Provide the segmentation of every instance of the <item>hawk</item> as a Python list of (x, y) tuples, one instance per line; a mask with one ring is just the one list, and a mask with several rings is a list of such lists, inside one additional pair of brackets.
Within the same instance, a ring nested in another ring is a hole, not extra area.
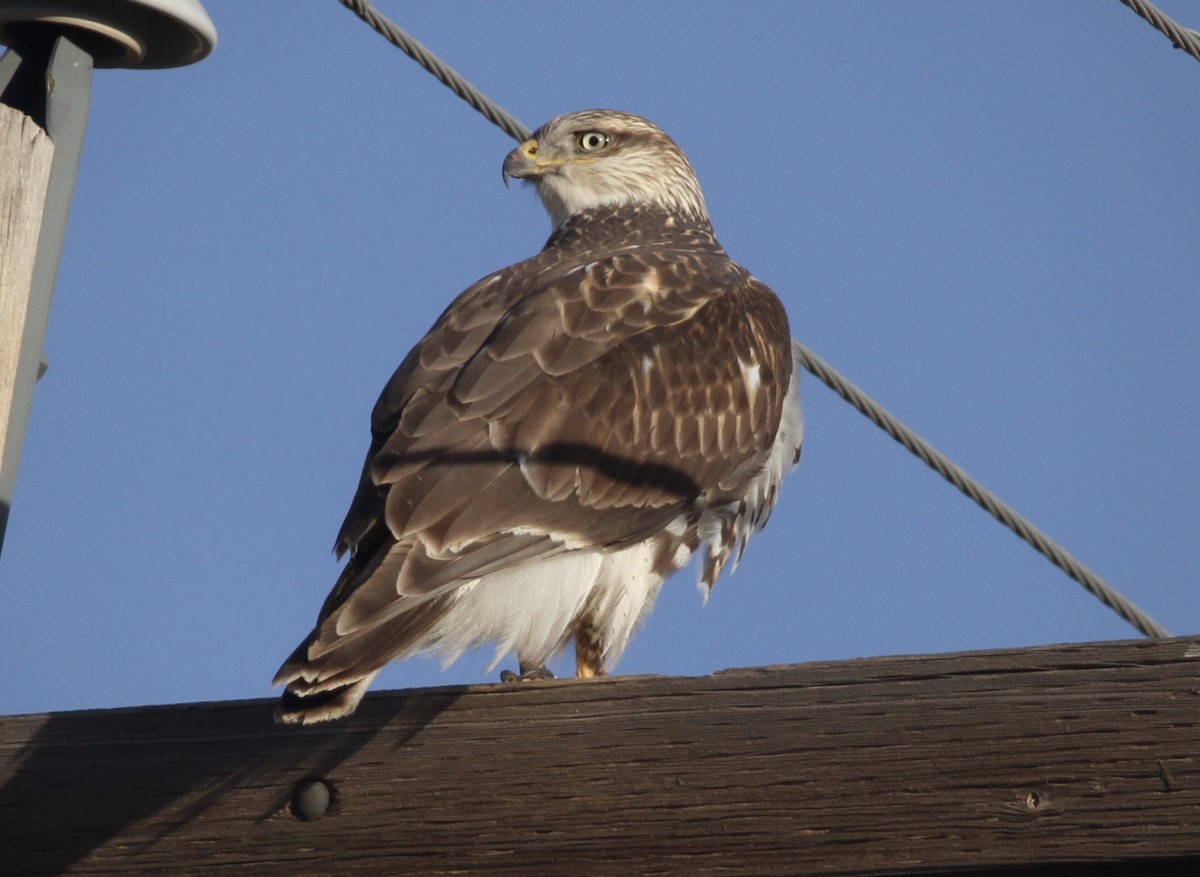
[(371, 413), (372, 440), (355, 496), (336, 540), (336, 553), (350, 558), (319, 613), (317, 624), (275, 675), (274, 684), (286, 684), (277, 720), (308, 724), (351, 714), (380, 668), (393, 659), (433, 652), (449, 664), (468, 649), (494, 642), (497, 662), (515, 651), (522, 679), (546, 677), (546, 662), (573, 641), (578, 677), (603, 676), (617, 661), (669, 575), (698, 554), (701, 592), (706, 596), (731, 558), (735, 564), (752, 532), (766, 523), (785, 471), (798, 462), (802, 433), (788, 318), (776, 295), (727, 256), (714, 234), (696, 175), (686, 155), (663, 131), (642, 117), (606, 109), (557, 116), (507, 155), (503, 177), (532, 181), (555, 228), (538, 255), (483, 278), (457, 297), (401, 363)]

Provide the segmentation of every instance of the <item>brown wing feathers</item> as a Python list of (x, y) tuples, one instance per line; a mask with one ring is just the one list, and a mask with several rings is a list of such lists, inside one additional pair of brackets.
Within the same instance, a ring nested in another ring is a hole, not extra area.
[[(504, 566), (560, 552), (573, 544), (622, 545), (645, 538), (691, 508), (705, 490), (734, 489), (766, 457), (778, 423), (790, 360), (786, 317), (774, 296), (718, 251), (712, 253), (631, 252), (546, 271), (537, 257), (480, 282), (456, 299), (392, 378), (373, 412), (374, 442), (358, 493), (341, 530), (338, 547), (351, 553), (346, 569), (324, 607), (317, 628), (280, 671), (279, 680), (312, 677), (314, 690), (349, 683), (405, 650), (430, 630), (455, 584)], [(742, 370), (753, 365), (761, 374), (752, 394)]]

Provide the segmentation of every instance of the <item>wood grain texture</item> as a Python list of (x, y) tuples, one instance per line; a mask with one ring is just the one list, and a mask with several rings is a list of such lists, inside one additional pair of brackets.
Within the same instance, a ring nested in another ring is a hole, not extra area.
[(24, 112), (0, 102), (0, 459), (8, 459), (5, 449), (9, 440), (9, 423), (19, 381), (33, 382), (41, 350), (34, 351), (25, 375), (18, 374), (26, 328), (26, 314), (54, 147), (47, 134)]
[[(353, 718), (327, 727), (275, 727), (272, 700), (0, 718), (0, 874), (301, 874), (674, 875), (972, 873), (1200, 874), (1200, 639), (1173, 639), (755, 668), (692, 678), (637, 677), (402, 691), (370, 695)], [(333, 804), (319, 821), (300, 821), (289, 808), (292, 789), (305, 778), (323, 778), (334, 787)]]

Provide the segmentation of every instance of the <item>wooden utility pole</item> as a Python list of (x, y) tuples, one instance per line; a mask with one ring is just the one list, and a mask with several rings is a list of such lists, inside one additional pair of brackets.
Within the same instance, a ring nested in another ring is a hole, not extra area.
[(44, 366), (43, 347), (53, 291), (89, 110), (93, 67), (170, 67), (193, 63), (205, 57), (216, 44), (216, 30), (198, 0), (57, 0), (38, 3), (0, 3), (0, 42), (9, 48), (0, 57), (0, 544), (2, 548), (35, 383)]
[(88, 112), (93, 57), (70, 40), (47, 33), (28, 40), (20, 49), (10, 49), (0, 60), (0, 547), (3, 539), (35, 383), (40, 372), (47, 321)]
[(600, 875), (997, 874), (1200, 874), (1200, 638), (879, 659), (738, 670), (697, 678), (636, 677), (431, 689), (370, 694), (354, 716), (339, 723), (301, 728), (272, 724), (273, 700), (0, 718), (0, 874), (408, 875)]
[[(0, 103), (0, 242), (0, 329), (0, 460), (6, 461), (9, 456), (12, 409), (18, 395), (16, 389), (29, 312), (29, 292), (32, 282), (35, 257), (53, 154), (53, 144), (46, 132), (29, 115), (5, 103)], [(14, 436), (12, 444), (19, 444), (19, 436)]]

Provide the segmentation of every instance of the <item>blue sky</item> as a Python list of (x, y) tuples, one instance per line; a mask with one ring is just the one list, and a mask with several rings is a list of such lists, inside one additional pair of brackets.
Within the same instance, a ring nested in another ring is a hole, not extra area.
[[(1200, 230), (1200, 67), (1120, 3), (687, 3), (557, 5), (534, 16), (526, 5), (380, 1), (376, 4), (532, 128), (564, 111), (604, 105), (648, 116), (672, 134), (694, 161), (725, 248), (780, 294), (794, 334), (1177, 634), (1200, 631), (1200, 469), (1194, 448), (1200, 427), (1200, 280), (1195, 269)], [(502, 186), (499, 165), (513, 143), (335, 2), (206, 0), (221, 43), (205, 62), (175, 71), (96, 71), (90, 122), (46, 345), (50, 367), (36, 395), (0, 570), (6, 632), (0, 639), (0, 713), (263, 697), (275, 668), (307, 630), (339, 569), (330, 552), (367, 446), (367, 415), (386, 377), (450, 299), (478, 277), (536, 252), (550, 228), (532, 190)], [(804, 383), (806, 452), (767, 528), (703, 607), (690, 569), (671, 580), (618, 672), (698, 675), (729, 667), (1125, 638), (1137, 633), (809, 376)], [(476, 652), (444, 672), (429, 659), (391, 665), (375, 689), (482, 681), (491, 652)]]

